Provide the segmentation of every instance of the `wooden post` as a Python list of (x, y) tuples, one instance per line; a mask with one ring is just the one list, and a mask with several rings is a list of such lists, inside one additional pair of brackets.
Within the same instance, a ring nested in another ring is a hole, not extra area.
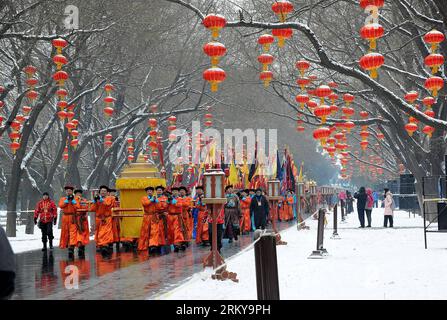
[(255, 257), (257, 292), (258, 300), (280, 300), (279, 287), (278, 272), (276, 248), (276, 239), (275, 232), (270, 231), (262, 235), (263, 231), (261, 230), (256, 230), (254, 234), (254, 240), (256, 241), (254, 249)]

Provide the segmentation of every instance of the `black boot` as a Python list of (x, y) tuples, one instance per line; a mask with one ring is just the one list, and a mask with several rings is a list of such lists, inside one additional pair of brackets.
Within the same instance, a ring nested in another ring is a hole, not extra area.
[(47, 243), (46, 242), (42, 242), (43, 244), (42, 252), (46, 252), (47, 250)]
[(180, 247), (181, 252), (182, 251), (185, 251), (187, 246), (186, 244), (182, 244)]
[(174, 246), (174, 252), (179, 252), (179, 246), (175, 245)]
[(72, 247), (71, 246), (68, 250), (68, 258), (70, 259), (74, 259), (74, 248)]
[(120, 248), (120, 244), (118, 241), (116, 244), (115, 242), (116, 248), (116, 252), (119, 252)]
[(49, 239), (49, 247), (51, 251), (53, 248), (53, 244), (52, 239)]
[(78, 255), (80, 258), (84, 258), (85, 256), (85, 246), (80, 246), (78, 249)]

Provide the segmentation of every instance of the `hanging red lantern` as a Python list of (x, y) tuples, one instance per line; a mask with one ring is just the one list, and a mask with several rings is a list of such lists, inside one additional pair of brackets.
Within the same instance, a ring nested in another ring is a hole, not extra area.
[(59, 98), (59, 99), (63, 100), (61, 99), (65, 99), (68, 94), (68, 91), (65, 89), (61, 88), (57, 90), (56, 93), (56, 94)]
[(360, 134), (361, 139), (365, 141), (366, 140), (368, 139), (369, 135), (370, 135), (368, 131), (361, 131)]
[(70, 121), (74, 118), (75, 114), (73, 111), (67, 111), (66, 114), (66, 118)]
[(324, 104), (324, 98), (329, 96), (330, 95), (332, 91), (330, 87), (326, 85), (321, 85), (315, 89), (315, 96), (319, 97), (320, 99), (320, 103), (323, 104)]
[(173, 116), (169, 116), (168, 119), (169, 123), (171, 124), (175, 124), (177, 120), (176, 116), (172, 115)]
[(274, 38), (272, 35), (268, 34), (264, 34), (260, 36), (258, 40), (258, 43), (263, 46), (263, 48), (264, 52), (268, 52), (270, 49), (271, 44), (274, 42)]
[(438, 91), (442, 89), (444, 85), (444, 82), (442, 78), (440, 77), (435, 76), (427, 79), (426, 80), (424, 86), (427, 90), (432, 91), (432, 94), (435, 98), (438, 94)]
[(333, 104), (335, 104), (335, 101), (339, 98), (337, 94), (333, 92), (327, 97), (331, 100), (332, 105)]
[(365, 9), (369, 6), (373, 6), (379, 8), (383, 7), (384, 3), (385, 0), (360, 0), (360, 3), (359, 3), (362, 8)]
[(61, 38), (57, 38), (57, 39), (52, 40), (52, 45), (57, 49), (57, 53), (60, 54), (62, 53), (62, 49), (66, 47), (68, 44), (69, 43), (65, 40)]
[(110, 92), (114, 90), (114, 86), (111, 84), (105, 84), (104, 89), (109, 95), (110, 93)]
[[(158, 154), (158, 152), (159, 151), (155, 150), (151, 152), (151, 156), (154, 158), (157, 158)], [(160, 172), (162, 175), (162, 176), (166, 173), (163, 173), (163, 168)], [(166, 172), (165, 170), (164, 172)]]
[(430, 138), (431, 138), (433, 133), (434, 133), (435, 129), (436, 128), (427, 125), (425, 127), (424, 125), (423, 131), (422, 129), (423, 133), (424, 133)]
[(21, 126), (22, 126), (20, 122), (16, 120), (13, 120), (10, 126), (13, 130), (18, 131), (20, 131)]
[(151, 130), (149, 133), (149, 136), (153, 139), (151, 140), (155, 140), (157, 137), (158, 132), (155, 130)]
[(360, 145), (363, 151), (364, 149), (364, 152), (367, 148), (369, 144), (369, 142), (367, 141), (362, 141), (361, 140)]
[[(328, 84), (328, 86), (332, 89), (337, 88), (338, 86), (338, 84), (336, 82), (332, 81), (331, 80)], [(335, 99), (338, 99), (338, 95), (337, 98)]]
[(406, 93), (404, 97), (407, 102), (411, 104), (413, 104), (415, 100), (417, 100), (419, 95), (418, 92), (413, 90), (414, 91), (411, 91), (407, 93)]
[(286, 0), (277, 0), (279, 1), (275, 1), (272, 5), (272, 10), (278, 17), (281, 23), (285, 22), (287, 18), (287, 15), (291, 13), (293, 11), (294, 7), (292, 3)]
[(63, 159), (64, 161), (68, 161), (69, 157), (68, 153), (64, 153), (63, 155)]
[(281, 49), (284, 45), (286, 40), (292, 37), (293, 33), (293, 30), (290, 28), (286, 28), (282, 29), (273, 29), (272, 32), (273, 36), (277, 38), (278, 40), (278, 45)]
[(377, 136), (378, 141), (379, 140), (383, 140), (385, 136), (384, 135), (383, 133), (378, 133)]
[(128, 145), (127, 150), (129, 153), (133, 153), (135, 149), (133, 146), (129, 146)]
[(378, 75), (377, 72), (378, 68), (379, 68), (383, 65), (385, 60), (383, 56), (380, 53), (372, 52), (365, 55), (360, 59), (359, 63), (360, 67), (368, 71), (370, 71), (370, 74), (371, 78), (376, 79)]
[(107, 134), (104, 136), (105, 140), (112, 140), (113, 138), (112, 134), (108, 133), (110, 134)]
[(213, 41), (204, 45), (203, 49), (204, 53), (210, 57), (211, 59), (211, 66), (216, 68), (219, 62), (220, 58), (224, 56), (226, 52), (226, 47), (222, 44), (218, 42)]
[(296, 102), (300, 104), (302, 110), (303, 109), (304, 109), (305, 104), (309, 101), (309, 96), (304, 94), (300, 94), (295, 97)]
[(20, 133), (16, 131), (12, 131), (9, 135), (9, 138), (14, 141), (15, 140), (19, 140), (21, 136), (21, 134)]
[(435, 102), (435, 99), (434, 98), (429, 96), (429, 97), (422, 98), (424, 99), (422, 101), (424, 105), (425, 106), (430, 109)]
[(26, 119), (23, 115), (19, 114), (18, 114), (15, 119), (22, 124), (24, 123)]
[(10, 144), (10, 148), (13, 154), (17, 153), (16, 152), (20, 147), (20, 143), (18, 142), (13, 142), (11, 143)]
[(333, 157), (335, 156), (335, 153), (337, 149), (335, 147), (331, 146), (329, 146), (329, 148), (328, 146), (326, 150), (332, 158)]
[(331, 114), (334, 115), (338, 112), (339, 108), (337, 107), (339, 106), (333, 105), (328, 106), (330, 107)]
[(343, 95), (343, 100), (345, 101), (346, 105), (347, 106), (348, 106), (354, 101), (355, 97), (351, 94), (347, 94), (349, 93)]
[(171, 133), (170, 135), (169, 133), (168, 140), (171, 142), (173, 142), (177, 140), (177, 136), (173, 133)]
[(79, 142), (77, 139), (73, 139), (70, 143), (71, 147), (72, 146), (75, 150), (77, 146), (78, 146)]
[(264, 86), (267, 87), (268, 87), (270, 83), (273, 78), (273, 73), (270, 71), (264, 71), (260, 73), (260, 80), (264, 82)]
[(128, 137), (127, 139), (127, 143), (130, 145), (132, 145), (134, 142), (135, 141), (133, 137)]
[(135, 159), (133, 155), (128, 155), (127, 159), (128, 159), (129, 162), (135, 161), (133, 160)]
[(272, 55), (263, 53), (265, 54), (261, 54), (258, 58), (259, 64), (260, 62), (263, 66), (263, 71), (267, 71), (268, 70), (268, 66), (273, 63), (274, 59), (274, 58)]
[(304, 77), (305, 72), (309, 69), (310, 65), (310, 63), (308, 61), (304, 60), (300, 60), (296, 62), (296, 68), (299, 70), (301, 77)]
[(153, 150), (157, 149), (158, 145), (159, 144), (155, 141), (150, 141), (148, 144), (149, 147)]
[(36, 100), (38, 96), (38, 92), (37, 92), (33, 90), (29, 90), (26, 94), (26, 97), (31, 101), (32, 101)]
[(28, 106), (27, 107), (26, 105), (22, 107), (22, 110), (25, 115), (30, 115), (28, 114), (32, 111), (32, 107)]
[(106, 140), (104, 143), (104, 144), (106, 148), (110, 148), (112, 146), (113, 142), (110, 140)]
[(443, 65), (444, 63), (444, 59), (443, 55), (434, 53), (433, 53), (429, 55), (424, 59), (424, 61), (425, 65), (430, 68), (432, 69), (432, 74), (436, 74), (438, 71), (439, 67)]
[(307, 108), (313, 109), (317, 107), (318, 105), (315, 101), (311, 100), (310, 100), (305, 104), (309, 107)]
[(298, 78), (296, 82), (301, 88), (303, 90), (305, 90), (306, 86), (310, 84), (309, 83), (312, 81), (308, 78)]
[(76, 126), (72, 123), (74, 122), (67, 122), (65, 125), (65, 126), (68, 130), (70, 133)]
[(63, 109), (61, 112), (60, 110), (57, 114), (60, 120), (63, 121), (67, 118), (67, 111), (66, 113)]
[(37, 68), (31, 65), (26, 66), (23, 70), (27, 74), (28, 78), (34, 77), (32, 76), (36, 73), (37, 69)]
[(226, 26), (226, 19), (222, 15), (216, 14), (209, 14), (203, 19), (202, 24), (208, 29), (212, 32), (212, 38), (214, 39), (218, 39), (220, 30)]
[(359, 113), (360, 117), (365, 118), (363, 119), (368, 118), (369, 115), (367, 111), (360, 111)]
[(344, 123), (344, 127), (347, 131), (349, 134), (351, 131), (355, 126), (355, 124), (353, 122), (349, 121)]
[(321, 120), (322, 124), (325, 124), (327, 116), (331, 114), (331, 109), (329, 106), (325, 105), (323, 105), (316, 107), (313, 111), (315, 116), (319, 117)]
[(315, 130), (314, 129), (313, 135), (314, 139), (319, 140), (321, 144), (321, 146), (325, 146), (327, 138), (330, 136), (331, 132), (329, 128), (325, 127), (321, 127)]
[(214, 92), (218, 91), (218, 85), (226, 79), (226, 75), (225, 71), (219, 68), (213, 67), (215, 68), (210, 68), (204, 71), (203, 74), (203, 78), (211, 84), (211, 91)]
[(116, 102), (116, 99), (114, 97), (110, 96), (106, 96), (104, 99), (104, 102), (107, 104), (112, 104)]
[(342, 109), (342, 113), (347, 117), (345, 118), (350, 119), (350, 117), (351, 117), (355, 114), (355, 110), (352, 108), (348, 107), (344, 107)]
[(172, 131), (176, 130), (177, 126), (176, 128), (176, 125), (169, 125), (168, 127), (168, 131)]
[(405, 129), (411, 137), (413, 134), (413, 133), (417, 131), (418, 127), (415, 123), (411, 123), (411, 122), (405, 125)]
[(60, 87), (64, 86), (65, 81), (69, 78), (69, 76), (67, 72), (60, 70), (53, 74), (53, 80), (57, 82)]
[(53, 57), (53, 61), (56, 65), (57, 66), (57, 70), (61, 70), (63, 65), (67, 64), (68, 63), (68, 59), (64, 56), (62, 54), (58, 54), (54, 56)]
[(79, 136), (79, 132), (76, 130), (72, 130), (71, 133), (72, 137), (75, 138)]
[(429, 117), (434, 118), (435, 116), (435, 112), (433, 110), (429, 109), (427, 110), (423, 113)]
[(110, 107), (105, 107), (103, 110), (104, 113), (106, 117), (112, 117), (112, 116), (114, 112), (114, 108)]
[(4, 117), (0, 115), (0, 126), (2, 126), (2, 123), (4, 119)]
[(298, 128), (296, 128), (298, 132), (304, 132), (305, 131), (305, 127), (300, 125), (298, 126), (296, 127)]
[(26, 84), (30, 87), (33, 88), (38, 84), (38, 80), (35, 78), (29, 78), (26, 80)]
[(155, 129), (157, 127), (158, 123), (158, 121), (154, 118), (150, 118), (148, 121), (149, 127), (153, 129)]
[(430, 31), (423, 37), (425, 43), (430, 44), (431, 46), (431, 51), (432, 53), (436, 52), (438, 46), (443, 40), (444, 42), (445, 37), (443, 33), (437, 30), (434, 29)]
[(60, 108), (61, 111), (65, 109), (66, 108), (68, 104), (67, 101), (62, 100), (57, 102), (57, 107)]
[(381, 38), (384, 34), (384, 29), (381, 25), (376, 23), (371, 23), (373, 24), (368, 24), (364, 26), (360, 29), (360, 34), (362, 38), (369, 41), (370, 43), (370, 50), (375, 50), (377, 46), (376, 44), (377, 40), (377, 39)]

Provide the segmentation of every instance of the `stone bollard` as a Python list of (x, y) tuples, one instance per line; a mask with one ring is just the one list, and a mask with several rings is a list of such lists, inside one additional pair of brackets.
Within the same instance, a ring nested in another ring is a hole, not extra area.
[(338, 206), (337, 203), (334, 207), (333, 212), (334, 217), (333, 218), (333, 233), (331, 237), (331, 239), (340, 239), (338, 232), (338, 220), (337, 222), (338, 217), (337, 216)]
[(323, 258), (324, 255), (327, 255), (327, 250), (323, 247), (324, 233), (324, 227), (325, 209), (319, 209), (318, 214), (318, 222), (317, 239), (317, 243), (316, 250), (312, 252), (310, 256), (307, 258), (312, 259), (319, 259)]
[(256, 230), (254, 234), (254, 241), (259, 240), (255, 243), (254, 250), (255, 254), (256, 276), (257, 290), (258, 300), (280, 300), (279, 287), (278, 272), (276, 248), (276, 238), (273, 230), (269, 230), (261, 236), (263, 230)]

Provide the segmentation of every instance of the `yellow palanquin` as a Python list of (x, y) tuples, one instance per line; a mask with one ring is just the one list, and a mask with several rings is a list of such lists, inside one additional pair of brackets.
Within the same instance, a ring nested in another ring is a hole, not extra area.
[[(126, 166), (121, 173), (119, 177), (116, 181), (116, 187), (120, 192), (120, 207), (124, 209), (129, 208), (135, 209), (138, 208), (142, 208), (141, 202), (141, 198), (146, 195), (145, 188), (149, 186), (155, 187), (161, 185), (166, 187), (166, 180), (162, 178), (159, 171), (153, 164), (147, 163), (144, 159), (143, 155), (140, 154), (136, 162)], [(143, 217), (126, 217), (121, 220), (120, 236), (127, 238), (139, 238)], [(135, 213), (130, 213), (134, 215)]]

